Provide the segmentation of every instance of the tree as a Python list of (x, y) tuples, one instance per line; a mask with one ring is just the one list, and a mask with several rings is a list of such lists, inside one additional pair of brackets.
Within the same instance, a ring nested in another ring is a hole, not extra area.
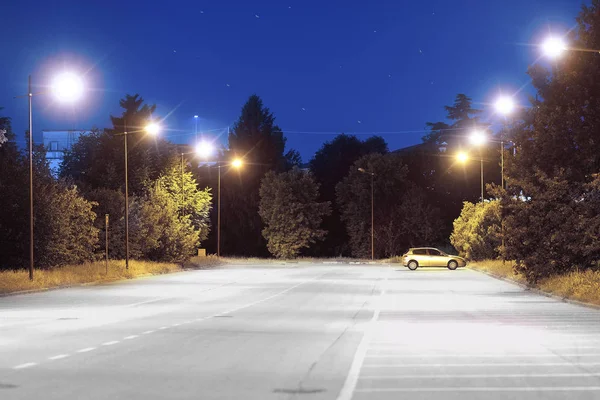
[(362, 141), (353, 135), (340, 134), (331, 141), (325, 143), (316, 153), (309, 163), (309, 167), (321, 189), (320, 201), (329, 201), (333, 206), (332, 214), (324, 218), (323, 226), (329, 233), (323, 242), (315, 246), (315, 253), (319, 255), (334, 256), (349, 254), (348, 237), (340, 217), (340, 208), (336, 201), (336, 186), (348, 173), (350, 169), (358, 159), (368, 154), (375, 153), (384, 154), (388, 152), (388, 148), (384, 139), (378, 136), (374, 136)]
[(222, 253), (252, 256), (262, 256), (267, 254), (265, 241), (261, 234), (263, 225), (258, 212), (260, 199), (259, 194), (260, 183), (265, 174), (269, 171), (283, 171), (297, 157), (292, 153), (288, 153), (288, 160), (284, 155), (285, 139), (281, 130), (275, 123), (275, 117), (258, 96), (252, 95), (242, 108), (240, 116), (229, 136), (229, 149), (221, 154), (226, 161), (239, 157), (244, 160), (244, 167), (239, 171), (223, 166), (222, 170), (221, 199), (221, 214), (222, 218), (221, 229)]
[(259, 213), (265, 225), (263, 235), (266, 240), (269, 252), (278, 258), (295, 258), (303, 248), (308, 247), (325, 236), (326, 232), (320, 228), (323, 217), (330, 213), (330, 202), (318, 202), (318, 185), (310, 174), (295, 168), (287, 172), (282, 173), (268, 172), (262, 180), (260, 191), (260, 202)]
[(469, 202), (464, 202), (463, 208), (460, 215), (453, 223), (453, 232), (450, 238), (451, 243), (460, 254), (469, 259), (479, 260), (484, 259), (495, 259), (500, 256), (501, 236), (501, 205), (499, 200), (493, 200), (488, 202), (474, 204)]
[(178, 214), (189, 218), (194, 228), (198, 232), (199, 240), (204, 241), (208, 236), (209, 232), (209, 218), (212, 205), (212, 197), (210, 188), (199, 190), (198, 185), (191, 172), (185, 171), (182, 176), (180, 167), (176, 166), (172, 166), (156, 181), (156, 185), (162, 187), (167, 193), (175, 204)]
[(145, 104), (143, 98), (137, 95), (126, 95), (119, 103), (124, 112), (119, 116), (111, 116), (113, 128), (101, 131), (96, 129), (88, 134), (81, 135), (70, 151), (66, 152), (60, 171), (60, 176), (71, 178), (85, 192), (99, 188), (120, 189), (124, 191), (124, 139), (123, 132), (128, 131), (128, 148), (129, 190), (131, 195), (141, 195), (149, 184), (156, 179), (171, 165), (171, 161), (176, 155), (175, 146), (163, 139), (151, 137), (145, 133), (144, 127), (153, 120), (153, 116), (156, 106)]
[[(569, 50), (550, 71), (541, 66), (531, 67), (528, 72), (537, 91), (537, 96), (523, 121), (514, 128), (515, 155), (508, 158), (506, 165), (508, 189), (503, 202), (506, 233), (506, 257), (516, 260), (515, 268), (533, 282), (553, 274), (566, 273), (574, 269), (590, 268), (600, 257), (600, 199), (598, 195), (598, 172), (600, 168), (600, 142), (597, 134), (600, 130), (600, 65), (592, 53)], [(589, 6), (584, 6), (577, 19), (577, 27), (571, 33), (569, 38), (570, 48), (593, 49), (600, 47), (600, 1), (593, 0)]]
[(409, 247), (435, 244), (440, 238), (440, 229), (439, 210), (427, 203), (421, 189), (406, 179), (407, 169), (398, 154), (371, 154), (358, 159), (347, 175), (337, 186), (337, 202), (341, 208), (341, 217), (346, 226), (352, 248), (352, 254), (359, 257), (368, 257), (371, 253), (371, 175), (359, 172), (358, 167), (375, 174), (373, 179), (374, 189), (374, 217), (375, 257), (381, 257), (401, 254)]
[(131, 204), (132, 210), (130, 216), (131, 246), (131, 255), (136, 258), (143, 258), (155, 261), (185, 261), (194, 253), (200, 241), (199, 231), (195, 229), (189, 216), (179, 216), (177, 204), (162, 182), (158, 181), (148, 190), (147, 194)]

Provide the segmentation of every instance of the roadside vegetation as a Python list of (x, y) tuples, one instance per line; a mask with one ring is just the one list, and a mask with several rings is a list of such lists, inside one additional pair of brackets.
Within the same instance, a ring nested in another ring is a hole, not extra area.
[(504, 263), (500, 260), (483, 260), (481, 261), (475, 261), (469, 264), (470, 268), (486, 272), (495, 276), (511, 280), (559, 297), (566, 299), (575, 300), (600, 306), (600, 271), (591, 270), (575, 271), (562, 275), (556, 275), (539, 280), (538, 283), (528, 284), (525, 276), (514, 269), (514, 262), (508, 260)]
[(110, 260), (108, 264), (108, 274), (106, 270), (106, 265), (104, 261), (92, 262), (76, 265), (68, 265), (51, 269), (35, 270), (35, 280), (29, 281), (27, 270), (10, 270), (0, 271), (0, 294), (31, 290), (39, 290), (93, 283), (102, 283), (134, 278), (143, 276), (164, 274), (182, 271), (188, 269), (203, 269), (217, 266), (220, 262), (218, 258), (213, 256), (206, 257), (193, 257), (184, 264), (161, 262), (130, 260), (129, 269), (125, 270), (125, 260)]

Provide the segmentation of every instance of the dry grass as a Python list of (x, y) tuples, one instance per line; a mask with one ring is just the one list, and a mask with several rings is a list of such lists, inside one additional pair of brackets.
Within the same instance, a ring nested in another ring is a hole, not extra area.
[(0, 294), (29, 290), (35, 290), (69, 286), (92, 283), (108, 282), (148, 275), (157, 275), (181, 271), (187, 268), (202, 269), (217, 265), (220, 261), (215, 257), (194, 257), (183, 266), (179, 264), (145, 261), (130, 260), (129, 269), (125, 270), (125, 260), (111, 260), (108, 264), (108, 274), (104, 262), (95, 262), (78, 265), (70, 265), (49, 270), (34, 270), (34, 281), (29, 281), (27, 270), (9, 271), (0, 271)]
[[(564, 298), (593, 304), (600, 305), (600, 271), (585, 270), (587, 271), (577, 271), (564, 275), (560, 275), (544, 279), (532, 287), (547, 293)], [(525, 277), (520, 274), (515, 274), (512, 267), (513, 263), (508, 261), (503, 265), (501, 260), (485, 260), (470, 263), (469, 267), (487, 272), (497, 276), (509, 279), (522, 284), (527, 284)]]
[(523, 275), (515, 273), (513, 269), (513, 262), (507, 260), (504, 264), (501, 260), (484, 260), (480, 261), (473, 261), (468, 264), (468, 267), (486, 272), (500, 277), (509, 279), (519, 283), (525, 284), (527, 283), (525, 278)]
[(600, 305), (600, 271), (585, 270), (573, 272), (565, 275), (548, 278), (542, 281), (537, 287), (541, 290), (562, 297), (593, 304)]

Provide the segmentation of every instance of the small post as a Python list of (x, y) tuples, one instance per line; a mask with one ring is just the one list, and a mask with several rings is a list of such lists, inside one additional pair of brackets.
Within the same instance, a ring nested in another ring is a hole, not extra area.
[(109, 224), (109, 214), (105, 214), (105, 272), (107, 276), (108, 274), (108, 259), (109, 239), (109, 230), (108, 232)]

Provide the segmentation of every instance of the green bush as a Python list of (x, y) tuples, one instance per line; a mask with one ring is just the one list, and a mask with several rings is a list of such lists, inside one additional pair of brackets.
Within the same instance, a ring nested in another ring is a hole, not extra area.
[(453, 231), (450, 237), (451, 243), (461, 255), (469, 259), (477, 260), (488, 259), (494, 259), (500, 257), (501, 235), (501, 205), (499, 200), (493, 200), (475, 204), (465, 201), (460, 216), (453, 222)]

